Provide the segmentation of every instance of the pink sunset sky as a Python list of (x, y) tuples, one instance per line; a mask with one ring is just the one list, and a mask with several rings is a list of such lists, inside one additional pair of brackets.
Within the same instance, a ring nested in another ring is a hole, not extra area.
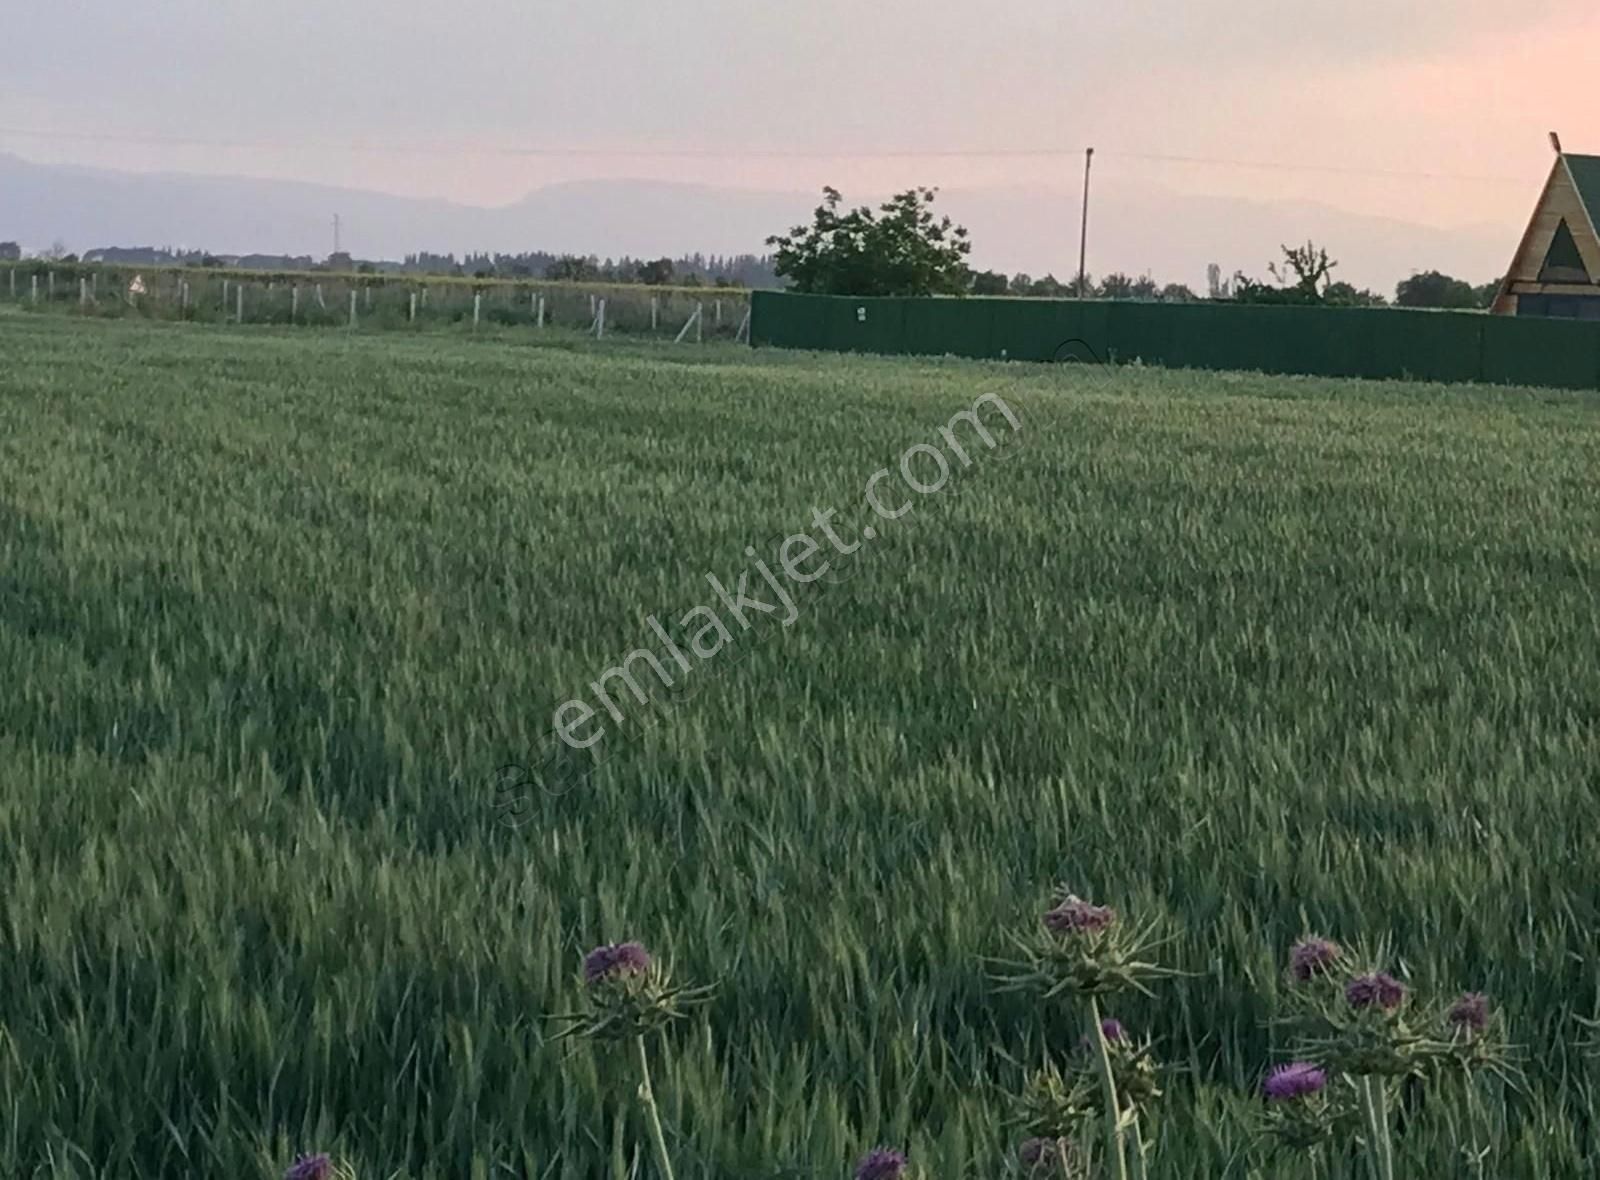
[[(416, 0), (285, 0), (265, 6), (178, 0), (112, 6), (68, 0), (19, 8), (5, 19), (14, 44), (31, 46), (0, 71), (0, 149), (40, 162), (297, 179), (492, 205), (558, 180), (616, 176), (687, 180), (718, 186), (813, 192), (826, 182), (865, 196), (912, 184), (1080, 189), (1081, 155), (981, 156), (924, 153), (1096, 150), (1096, 177), (1116, 192), (1152, 185), (1184, 194), (1306, 201), (1438, 227), (1502, 226), (1513, 245), (1550, 163), (1546, 132), (1559, 129), (1568, 150), (1600, 152), (1600, 106), (1591, 95), (1600, 48), (1600, 6), (1580, 0), (1509, 5), (1500, 0), (1204, 0), (1091, 4), (1068, 0), (859, 0), (558, 3), (500, 0), (450, 6)], [(527, 149), (574, 149), (579, 155), (518, 154)]]

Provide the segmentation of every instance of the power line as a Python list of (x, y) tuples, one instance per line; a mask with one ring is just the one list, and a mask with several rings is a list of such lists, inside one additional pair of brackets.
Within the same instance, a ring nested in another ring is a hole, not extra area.
[[(612, 148), (541, 145), (491, 145), (413, 141), (406, 143), (250, 140), (142, 134), (48, 131), (0, 126), (0, 136), (81, 142), (250, 150), (329, 151), (344, 153), (411, 155), (483, 155), (532, 158), (696, 160), (779, 160), (878, 161), (919, 159), (1021, 160), (1075, 159), (1083, 155), (1083, 147), (987, 148), (803, 149), (626, 147)], [(1098, 150), (1100, 157), (1151, 163), (1410, 180), (1526, 185), (1527, 177), (1494, 176), (1243, 159), (1132, 151)]]

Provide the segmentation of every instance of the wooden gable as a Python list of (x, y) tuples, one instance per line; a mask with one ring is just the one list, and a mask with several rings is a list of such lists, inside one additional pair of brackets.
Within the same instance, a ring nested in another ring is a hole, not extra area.
[(1525, 294), (1590, 295), (1600, 299), (1600, 236), (1564, 154), (1557, 157), (1532, 218), (1491, 309), (1496, 314), (1515, 314), (1517, 296)]

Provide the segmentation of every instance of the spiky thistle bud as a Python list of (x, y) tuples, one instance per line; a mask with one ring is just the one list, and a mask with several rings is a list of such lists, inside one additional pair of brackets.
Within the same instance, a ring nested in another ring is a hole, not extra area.
[(582, 969), (587, 1011), (556, 1015), (549, 1019), (567, 1023), (560, 1036), (581, 1036), (596, 1039), (616, 1040), (645, 1034), (683, 1016), (686, 1008), (708, 1001), (713, 987), (688, 988), (673, 985), (665, 969), (655, 962), (641, 943), (631, 941), (598, 946), (583, 957)]
[(1034, 1137), (1026, 1140), (1019, 1146), (1017, 1158), (1020, 1171), (1025, 1180), (1060, 1180), (1079, 1175), (1081, 1158), (1070, 1140), (1065, 1137)]
[(1391, 975), (1380, 971), (1357, 976), (1349, 981), (1345, 988), (1345, 998), (1350, 1007), (1357, 1010), (1378, 1009), (1387, 1012), (1393, 1012), (1401, 1006), (1406, 997), (1406, 987)]
[(908, 1165), (907, 1156), (899, 1150), (880, 1147), (869, 1152), (857, 1162), (854, 1172), (854, 1180), (902, 1180), (906, 1173)]
[(1489, 1019), (1489, 999), (1482, 993), (1464, 993), (1451, 1005), (1446, 1014), (1446, 1020), (1452, 1031), (1459, 1036), (1471, 1037), (1485, 1032)]
[(1262, 1094), (1268, 1102), (1282, 1102), (1305, 1098), (1321, 1092), (1327, 1083), (1326, 1071), (1315, 1065), (1307, 1062), (1294, 1062), (1276, 1068), (1269, 1073), (1262, 1083)]
[(1336, 1093), (1330, 1088), (1328, 1072), (1312, 1062), (1297, 1061), (1272, 1069), (1261, 1082), (1261, 1093), (1266, 1105), (1263, 1115), (1265, 1132), (1280, 1148), (1295, 1151), (1314, 1150), (1334, 1138), (1341, 1129), (1353, 1130), (1356, 1113), (1350, 1086), (1342, 1087)]
[(1144, 982), (1178, 974), (1148, 959), (1157, 944), (1153, 924), (1134, 929), (1122, 924), (1113, 908), (1094, 904), (1064, 890), (1043, 916), (1042, 929), (1012, 937), (1020, 958), (998, 961), (1000, 983), (1009, 990), (1038, 990), (1051, 999), (1066, 993), (1088, 996), (1111, 993), (1130, 988), (1145, 991)]
[(632, 941), (618, 944), (608, 944), (595, 948), (584, 957), (583, 970), (586, 983), (592, 986), (628, 975), (642, 975), (648, 973), (652, 965), (651, 957), (641, 943)]
[(1335, 942), (1319, 936), (1308, 936), (1295, 943), (1290, 952), (1289, 963), (1290, 976), (1298, 982), (1305, 983), (1330, 973), (1343, 954), (1342, 948)]
[(1046, 1061), (1042, 1068), (1028, 1074), (1020, 1094), (1015, 1101), (1014, 1124), (1021, 1133), (1031, 1138), (1054, 1139), (1069, 1135), (1081, 1121), (1091, 1117), (1097, 1108), (1098, 1092), (1094, 1079), (1087, 1069), (1078, 1067), (1065, 1074), (1052, 1062)]
[(333, 1174), (333, 1167), (330, 1157), (323, 1153), (299, 1155), (284, 1174), (284, 1180), (328, 1180)]
[(1110, 907), (1096, 905), (1069, 894), (1047, 912), (1043, 919), (1045, 927), (1052, 933), (1063, 936), (1100, 933), (1113, 926), (1117, 918), (1116, 911)]

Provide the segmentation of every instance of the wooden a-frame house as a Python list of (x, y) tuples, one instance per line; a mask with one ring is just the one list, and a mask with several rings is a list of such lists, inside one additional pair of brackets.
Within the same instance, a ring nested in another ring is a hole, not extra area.
[(1550, 139), (1558, 154), (1538, 204), (1491, 309), (1495, 314), (1600, 320), (1600, 188), (1600, 157), (1564, 153), (1554, 132)]

